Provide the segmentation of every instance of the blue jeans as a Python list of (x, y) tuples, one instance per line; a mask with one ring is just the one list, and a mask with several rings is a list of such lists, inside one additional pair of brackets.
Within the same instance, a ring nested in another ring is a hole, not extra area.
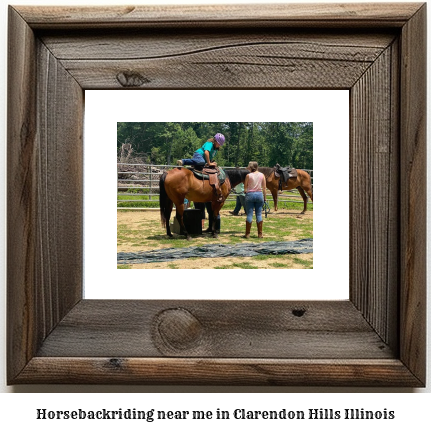
[(236, 200), (236, 205), (234, 210), (232, 211), (236, 214), (238, 214), (241, 208), (242, 207), (243, 207), (245, 212), (246, 212), (245, 201), (245, 195), (237, 195)]
[(182, 159), (183, 165), (205, 165), (206, 163), (204, 156), (197, 152), (195, 152), (192, 159)]
[(247, 216), (245, 220), (251, 224), (253, 216), (253, 210), (256, 214), (256, 221), (261, 223), (262, 219), (262, 210), (264, 202), (263, 196), (263, 192), (247, 192), (245, 199), (245, 207)]

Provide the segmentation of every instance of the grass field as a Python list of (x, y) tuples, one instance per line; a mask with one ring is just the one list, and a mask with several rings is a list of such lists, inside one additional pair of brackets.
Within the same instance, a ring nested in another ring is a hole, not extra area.
[[(135, 190), (129, 190), (133, 195), (117, 195), (117, 208), (159, 208), (159, 200), (158, 196), (151, 196), (140, 193), (133, 193)], [(297, 191), (293, 190), (294, 191), (283, 191), (279, 196), (278, 209), (300, 209), (302, 212), (303, 204), (302, 199)], [(235, 206), (235, 195), (230, 195), (223, 207), (226, 210), (233, 210)], [(270, 192), (267, 191), (268, 204), (273, 208), (273, 201)], [(307, 210), (313, 210), (313, 203), (309, 200)], [(283, 200), (289, 200), (290, 202), (283, 202)], [(296, 202), (291, 202), (292, 201), (298, 201)]]
[[(282, 241), (289, 241), (313, 237), (313, 211), (307, 211), (306, 215), (301, 215), (302, 204), (290, 204), (288, 208), (269, 213), (263, 224), (264, 239), (258, 239), (256, 224), (254, 219), (250, 238), (245, 240), (242, 236), (245, 231), (245, 216), (233, 216), (229, 214), (229, 210), (224, 207), (221, 213), (221, 231), (216, 239), (208, 234), (200, 236), (193, 236), (189, 242), (184, 237), (174, 234), (173, 238), (167, 237), (165, 229), (161, 225), (159, 212), (155, 210), (117, 210), (117, 252), (133, 252), (155, 250), (166, 248), (182, 248), (207, 244), (237, 244), (247, 242)], [(163, 263), (139, 264), (128, 266), (118, 266), (118, 268), (197, 268), (229, 269), (242, 268), (266, 269), (271, 268), (300, 268), (309, 269), (313, 268), (313, 259), (312, 254), (303, 254), (299, 255), (287, 255), (275, 256), (261, 255), (254, 257), (222, 258), (218, 259), (210, 258), (192, 258)], [(208, 225), (208, 220), (205, 220), (205, 229)], [(171, 222), (174, 215), (173, 211)]]

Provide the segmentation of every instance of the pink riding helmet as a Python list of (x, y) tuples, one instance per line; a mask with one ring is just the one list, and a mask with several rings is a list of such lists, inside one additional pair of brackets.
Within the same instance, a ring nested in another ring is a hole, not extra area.
[(225, 140), (225, 136), (223, 134), (219, 133), (217, 133), (214, 137), (214, 138), (220, 145), (221, 147), (224, 144)]

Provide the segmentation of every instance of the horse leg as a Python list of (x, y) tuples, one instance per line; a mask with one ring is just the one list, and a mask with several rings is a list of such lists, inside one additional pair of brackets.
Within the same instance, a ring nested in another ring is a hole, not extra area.
[(303, 212), (302, 210), (301, 214), (305, 214), (305, 213), (307, 209), (308, 198), (305, 193), (302, 187), (300, 186), (298, 186), (297, 189), (301, 195), (302, 199), (303, 198), (304, 205)]
[(313, 193), (312, 186), (310, 185), (308, 186), (304, 186), (305, 191), (308, 195), (310, 198), (312, 202), (313, 200)]
[(208, 214), (208, 220), (209, 224), (207, 230), (204, 231), (213, 233), (213, 220), (214, 218), (212, 206), (212, 202), (209, 201), (204, 203), (204, 214), (205, 212), (205, 208)]
[(274, 211), (277, 211), (278, 207), (278, 188), (274, 188), (270, 189), (273, 198), (274, 206)]
[(166, 223), (166, 232), (169, 237), (173, 237), (173, 235), (171, 232), (170, 225), (169, 223), (173, 206), (173, 202), (169, 200), (166, 207), (165, 208), (164, 212)]
[(211, 229), (212, 227), (213, 238), (217, 238), (218, 237), (216, 227), (216, 225), (220, 210), (223, 203), (214, 202), (213, 200), (212, 205), (212, 222)]
[(187, 240), (189, 240), (191, 239), (190, 235), (187, 231), (185, 226), (183, 218), (184, 214), (184, 201), (183, 199), (182, 204), (178, 205), (176, 203), (176, 217), (179, 223), (183, 230)]

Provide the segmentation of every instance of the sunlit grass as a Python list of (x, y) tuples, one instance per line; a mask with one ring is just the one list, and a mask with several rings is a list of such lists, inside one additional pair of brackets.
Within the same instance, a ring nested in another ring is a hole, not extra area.
[[(169, 248), (179, 249), (206, 245), (210, 247), (214, 244), (239, 245), (244, 243), (283, 242), (313, 237), (313, 218), (308, 215), (301, 215), (298, 210), (289, 209), (269, 213), (266, 219), (263, 214), (263, 239), (258, 238), (257, 226), (254, 214), (250, 237), (245, 240), (246, 216), (233, 216), (223, 210), (221, 218), (221, 231), (215, 239), (209, 232), (201, 235), (192, 235), (189, 241), (182, 235), (174, 234), (170, 239), (166, 234), (166, 229), (162, 227), (158, 212), (150, 210), (146, 211), (118, 210), (118, 214), (128, 213), (135, 214), (134, 218), (127, 216), (127, 220), (134, 220), (125, 224), (120, 216), (117, 228), (117, 242), (118, 250), (129, 251), (146, 251)], [(312, 253), (309, 260), (289, 255), (262, 255), (240, 258), (241, 262), (236, 259), (235, 263), (223, 261), (223, 265), (214, 258), (214, 269), (255, 269), (264, 267), (276, 269), (293, 268), (299, 267), (313, 269)], [(184, 268), (174, 261), (166, 264), (164, 268)], [(195, 261), (198, 268), (200, 258), (187, 258), (188, 262)], [(169, 222), (173, 223), (174, 211)], [(205, 219), (205, 229), (208, 225), (208, 219)], [(120, 266), (117, 268), (131, 268), (127, 266)]]

